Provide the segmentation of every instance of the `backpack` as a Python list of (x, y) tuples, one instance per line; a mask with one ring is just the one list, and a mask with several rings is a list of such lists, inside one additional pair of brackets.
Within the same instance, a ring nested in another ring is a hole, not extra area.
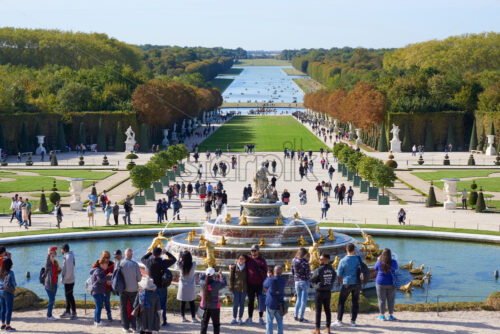
[(45, 285), (45, 281), (46, 275), (45, 267), (42, 267), (39, 274), (39, 280), (42, 285)]
[(170, 270), (169, 269), (165, 269), (163, 273), (161, 278), (162, 288), (168, 288), (171, 284), (173, 277), (173, 276)]
[(123, 275), (119, 266), (116, 266), (113, 273), (111, 281), (111, 287), (114, 293), (117, 295), (121, 294), (125, 289), (125, 283)]
[(370, 275), (368, 267), (358, 255), (359, 263), (357, 270), (357, 276), (359, 280), (362, 285), (366, 285), (368, 282)]
[(92, 292), (93, 285), (92, 282), (92, 277), (89, 277), (85, 282), (85, 291), (86, 291), (90, 293)]

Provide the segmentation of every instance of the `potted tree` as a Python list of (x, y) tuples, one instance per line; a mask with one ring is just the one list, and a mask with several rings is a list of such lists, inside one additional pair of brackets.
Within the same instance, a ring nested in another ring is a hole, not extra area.
[(379, 205), (389, 205), (389, 196), (385, 196), (384, 189), (385, 191), (385, 187), (390, 187), (394, 186), (394, 181), (396, 180), (396, 176), (392, 168), (385, 165), (379, 165), (374, 168), (373, 172), (373, 183), (380, 188), (382, 188), (382, 195), (378, 195), (377, 199)]
[(132, 181), (133, 186), (139, 189), (139, 196), (136, 195), (134, 198), (134, 205), (146, 205), (146, 200), (144, 196), (142, 196), (142, 190), (150, 187), (152, 180), (152, 175), (151, 170), (147, 167), (143, 165), (138, 165), (130, 170), (130, 177)]
[(358, 165), (361, 160), (363, 156), (363, 153), (359, 152), (355, 152), (349, 156), (347, 163), (348, 175), (348, 180), (352, 180), (353, 182), (353, 186), (360, 186), (361, 178), (358, 174)]

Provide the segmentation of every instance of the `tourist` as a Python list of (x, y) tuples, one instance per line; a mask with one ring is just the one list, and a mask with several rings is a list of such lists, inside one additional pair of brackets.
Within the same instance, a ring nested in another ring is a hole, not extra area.
[(131, 212), (133, 209), (131, 202), (130, 196), (128, 194), (123, 205), (124, 209), (124, 217), (123, 215), (124, 224), (127, 225), (127, 221), (128, 221), (128, 225), (131, 225)]
[(305, 174), (305, 169), (302, 163), (301, 163), (299, 167), (299, 172), (301, 179), (302, 180)]
[(346, 188), (343, 183), (342, 183), (338, 189), (337, 191), (338, 193), (338, 197), (337, 195), (338, 201), (338, 205), (343, 205), (344, 198), (345, 196)]
[(103, 213), (104, 212), (106, 208), (106, 206), (108, 202), (107, 193), (106, 195), (106, 190), (104, 190), (102, 194), (100, 196), (100, 200), (102, 208)]
[(332, 325), (339, 327), (343, 325), (342, 320), (345, 307), (345, 303), (350, 293), (352, 297), (351, 318), (351, 326), (356, 326), (356, 320), (359, 308), (359, 298), (361, 287), (360, 281), (357, 272), (361, 260), (359, 256), (355, 255), (355, 247), (353, 243), (349, 243), (346, 247), (347, 254), (339, 263), (337, 272), (339, 279), (343, 283), (339, 296), (337, 316), (337, 321)]
[[(11, 199), (11, 203), (10, 208), (12, 211), (11, 220), (10, 218), (10, 223), (12, 223), (12, 221), (17, 215), (17, 197), (13, 197)], [(17, 194), (15, 195), (17, 196)]]
[(57, 227), (60, 228), (60, 224), (62, 223), (63, 212), (62, 214), (62, 207), (60, 203), (60, 201), (57, 201), (54, 207), (55, 216), (56, 216)]
[[(114, 271), (115, 267), (115, 263), (109, 259), (112, 257), (109, 251), (103, 250), (100, 255), (100, 259), (95, 262), (91, 267), (94, 268), (100, 267), (100, 263), (107, 263), (107, 268), (103, 269), (105, 275), (112, 275)], [(111, 281), (106, 283), (103, 301), (107, 314), (108, 321), (112, 321), (111, 306), (110, 300), (111, 296), (112, 287), (111, 286)]]
[[(380, 314), (379, 316), (379, 320), (388, 320), (392, 321), (397, 319), (393, 316), (394, 310), (394, 304), (396, 289), (394, 285), (393, 277), (396, 275), (396, 271), (398, 268), (398, 263), (392, 258), (391, 249), (385, 248), (375, 264), (374, 268), (377, 272), (376, 283), (376, 289)], [(385, 318), (386, 302), (388, 307), (389, 315), (387, 319)]]
[(222, 271), (219, 269), (218, 278), (215, 277), (215, 269), (211, 267), (206, 269), (205, 274), (200, 277), (200, 287), (202, 291), (202, 296), (200, 304), (200, 308), (203, 310), (203, 314), (201, 322), (201, 329), (200, 334), (206, 334), (207, 332), (209, 322), (211, 318), (214, 330), (214, 334), (220, 334), (220, 310), (219, 291), (224, 288), (227, 284), (225, 277), (222, 275)]
[(22, 225), (22, 207), (24, 203), (21, 196), (17, 198), (16, 211), (16, 217), (20, 225), (21, 227)]
[(28, 213), (26, 203), (22, 203), (21, 208), (21, 222), (20, 227), (24, 225), (26, 230), (27, 228), (28, 230)]
[(285, 204), (283, 205), (288, 205), (290, 201), (290, 194), (287, 189), (284, 189), (281, 196), (282, 202)]
[(163, 218), (167, 223), (168, 219), (168, 215), (169, 203), (164, 197), (162, 200), (161, 206), (162, 212), (162, 216)]
[(299, 191), (299, 196), (300, 204), (303, 205), (307, 204), (307, 193), (305, 189), (301, 189), (300, 193)]
[(198, 191), (199, 191), (200, 202), (200, 206), (203, 206), (204, 204), (207, 193), (207, 188), (205, 182), (202, 183), (204, 184), (201, 184)]
[(163, 222), (163, 206), (162, 201), (163, 200), (159, 199), (156, 205), (157, 221), (158, 224)]
[(2, 324), (0, 329), (8, 332), (12, 332), (17, 331), (10, 325), (11, 321), (12, 314), (14, 307), (14, 301), (15, 289), (17, 285), (16, 282), (14, 273), (12, 270), (13, 263), (11, 259), (7, 257), (2, 263), (0, 267), (0, 311)]
[(190, 311), (193, 323), (197, 323), (196, 315), (195, 313), (196, 309), (195, 304), (196, 296), (196, 292), (195, 275), (197, 264), (192, 259), (192, 254), (188, 251), (184, 251), (179, 254), (179, 259), (176, 265), (176, 268), (179, 272), (179, 279), (177, 295), (177, 300), (181, 301), (180, 309), (182, 318), (182, 322), (187, 322), (187, 319), (185, 317), (185, 309), (186, 303), (189, 303)]
[(28, 224), (31, 228), (31, 223), (32, 223), (31, 219), (32, 211), (32, 203), (28, 200), (30, 199), (26, 199), (25, 202), (28, 218)]
[(266, 299), (265, 297), (267, 323), (266, 324), (266, 334), (273, 334), (273, 321), (276, 317), (277, 327), (277, 334), (283, 334), (283, 316), (280, 312), (280, 304), (284, 303), (284, 295), (286, 283), (286, 279), (282, 275), (283, 269), (279, 265), (274, 268), (274, 275), (271, 270), (266, 274), (268, 276), (264, 282), (263, 287), (266, 292)]
[(334, 167), (332, 166), (334, 165), (330, 165), (329, 169), (328, 167), (328, 172), (330, 180), (332, 180), (333, 174), (335, 171)]
[(461, 197), (462, 203), (462, 209), (467, 209), (467, 192), (466, 188), (463, 188)]
[(209, 221), (211, 218), (212, 211), (212, 207), (213, 203), (212, 198), (210, 195), (206, 201), (205, 201), (204, 205), (204, 209), (206, 217), (206, 221)]
[(93, 205), (93, 202), (89, 202), (86, 210), (88, 218), (89, 226), (95, 226), (95, 209)]
[(266, 261), (260, 254), (260, 249), (259, 245), (255, 244), (251, 247), (251, 255), (247, 257), (246, 263), (247, 269), (248, 300), (248, 319), (246, 320), (246, 324), (252, 324), (252, 319), (254, 308), (254, 303), (256, 296), (258, 302), (259, 320), (259, 324), (264, 325), (263, 314), (265, 310), (264, 296), (262, 291), (262, 285), (266, 277), (267, 269), (268, 269)]
[(63, 256), (63, 262), (61, 276), (61, 282), (64, 286), (66, 305), (66, 309), (60, 317), (63, 318), (69, 317), (72, 321), (77, 319), (76, 310), (76, 305), (75, 300), (73, 295), (73, 291), (75, 283), (75, 260), (74, 255), (70, 248), (68, 244), (64, 244), (61, 248), (61, 252)]
[(314, 304), (315, 302), (315, 329), (314, 334), (319, 334), (321, 325), (321, 312), (323, 307), (326, 317), (326, 329), (325, 334), (330, 334), (331, 316), (330, 305), (331, 293), (336, 277), (336, 273), (332, 266), (329, 264), (330, 260), (330, 255), (323, 253), (320, 256), (320, 267), (315, 270), (312, 275), (310, 281), (315, 291)]
[(212, 169), (213, 171), (214, 177), (217, 177), (218, 167), (216, 163), (215, 163)]
[(272, 172), (275, 173), (276, 171), (277, 163), (275, 159), (273, 159), (273, 161), (271, 163), (272, 168)]
[(229, 289), (233, 294), (233, 319), (230, 324), (237, 324), (242, 325), (243, 323), (242, 319), (244, 312), (245, 301), (247, 293), (248, 288), (247, 279), (247, 274), (246, 259), (245, 255), (241, 254), (238, 257), (237, 263), (230, 266), (229, 279)]
[(398, 213), (398, 221), (400, 225), (405, 225), (406, 213), (404, 209), (402, 207)]
[(186, 184), (185, 186), (184, 182), (182, 182), (180, 188), (181, 199), (183, 199), (185, 196), (186, 188)]
[(253, 193), (253, 188), (252, 190), (251, 184), (248, 184), (247, 189), (248, 197), (252, 197)]
[(323, 199), (321, 208), (322, 214), (321, 219), (326, 219), (327, 217), (327, 211), (329, 210), (330, 206), (329, 201), (328, 203), (328, 198), (326, 195)]
[(133, 305), (138, 291), (138, 282), (142, 280), (142, 276), (138, 263), (132, 260), (133, 254), (132, 249), (128, 248), (125, 251), (125, 258), (119, 262), (119, 266), (122, 273), (125, 285), (125, 289), (120, 294), (120, 309), (121, 321), (123, 329), (127, 331), (131, 328), (135, 330), (136, 326), (134, 317), (132, 316), (130, 320), (129, 319), (127, 308), (128, 304)]
[(139, 285), (141, 289), (137, 295), (132, 306), (134, 310), (137, 309), (136, 332), (143, 334), (148, 334), (160, 331), (160, 320), (158, 314), (160, 310), (161, 298), (157, 292), (158, 288), (151, 277), (145, 277), (140, 281)]
[(203, 173), (203, 168), (202, 164), (200, 164), (197, 172), (199, 180), (200, 178), (201, 180)]
[(334, 191), (334, 198), (337, 199), (338, 199), (338, 193), (339, 187), (338, 182), (335, 187), (333, 193)]
[(172, 218), (174, 221), (177, 216), (177, 220), (180, 220), (180, 210), (182, 207), (182, 205), (179, 199), (175, 195), (173, 202), (172, 201), (173, 213), (173, 218)]
[(310, 268), (309, 263), (306, 257), (309, 254), (305, 248), (301, 247), (297, 252), (295, 257), (292, 261), (291, 266), (291, 270), (295, 285), (295, 290), (297, 297), (295, 308), (295, 312), (294, 319), (301, 322), (308, 322), (304, 317), (305, 308), (306, 308), (309, 285), (310, 274)]
[(313, 173), (313, 164), (314, 166), (313, 160), (309, 160), (308, 164), (309, 170), (309, 172)]
[(414, 144), (412, 148), (412, 156), (416, 156), (417, 148), (415, 144)]
[[(152, 278), (157, 288), (157, 292), (160, 298), (160, 305), (162, 312), (163, 327), (167, 325), (166, 311), (167, 293), (167, 287), (163, 286), (162, 277), (177, 260), (172, 254), (163, 249), (157, 247), (153, 249), (153, 252), (148, 252), (141, 258), (141, 262), (145, 265), (146, 269), (146, 273)], [(166, 254), (167, 259), (162, 259), (162, 253)]]
[(324, 182), (323, 180), (322, 184), (322, 188), (323, 196), (328, 198), (330, 190), (330, 182)]
[(316, 187), (315, 188), (315, 189), (317, 193), (318, 202), (320, 202), (321, 201), (323, 189), (320, 183), (318, 183)]
[(105, 215), (106, 213), (106, 225), (109, 226), (110, 224), (109, 220), (113, 210), (113, 207), (111, 205), (111, 201), (107, 201), (106, 206)]
[(193, 186), (191, 182), (189, 182), (186, 188), (188, 194), (188, 198), (190, 201), (193, 191)]
[(50, 247), (48, 250), (48, 254), (45, 266), (44, 273), (44, 286), (48, 296), (47, 320), (53, 321), (57, 320), (53, 316), (52, 312), (54, 304), (57, 291), (58, 275), (62, 272), (58, 262), (56, 259), (56, 255), (57, 247)]
[(352, 186), (349, 186), (349, 188), (347, 192), (347, 203), (348, 205), (352, 205), (352, 200), (354, 193), (354, 189), (353, 191)]
[(112, 209), (112, 211), (114, 219), (115, 225), (118, 225), (119, 210), (119, 206), (116, 201)]
[(101, 315), (104, 302), (105, 303), (107, 283), (111, 281), (112, 273), (105, 273), (108, 269), (108, 262), (99, 260), (92, 266), (92, 268), (90, 271), (92, 287), (91, 294), (94, 299), (95, 303), (94, 324), (96, 327), (101, 326), (106, 326), (107, 324), (101, 320)]

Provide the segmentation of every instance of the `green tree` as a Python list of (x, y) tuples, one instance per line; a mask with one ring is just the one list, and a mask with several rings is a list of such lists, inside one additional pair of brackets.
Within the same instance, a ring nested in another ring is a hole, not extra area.
[(117, 124), (115, 141), (114, 150), (118, 152), (122, 152), (125, 150), (125, 146), (124, 142), (125, 140), (124, 136), (124, 132), (120, 121), (118, 121)]
[(84, 122), (82, 122), (80, 123), (79, 134), (79, 139), (80, 143), (78, 144), (84, 144), (84, 146), (87, 142), (86, 128)]
[(382, 126), (380, 132), (380, 137), (377, 150), (380, 152), (386, 152), (388, 149), (387, 141), (386, 137), (385, 122), (382, 122)]
[(384, 196), (384, 191), (385, 187), (393, 187), (394, 185), (394, 181), (396, 180), (396, 176), (393, 169), (390, 167), (382, 164), (378, 164), (374, 169), (372, 173), (373, 179), (372, 183), (376, 186), (382, 189), (382, 196)]
[(475, 150), (478, 144), (477, 133), (476, 125), (476, 121), (475, 118), (473, 123), (469, 147), (469, 151)]
[(434, 145), (432, 133), (432, 127), (430, 122), (428, 122), (426, 128), (425, 140), (424, 147), (425, 151), (429, 152), (434, 151)]
[(65, 150), (66, 146), (66, 141), (65, 137), (64, 126), (62, 122), (59, 122), (58, 126), (57, 139), (57, 149), (61, 150)]
[(346, 164), (349, 171), (353, 172), (357, 172), (358, 167), (357, 167), (360, 161), (363, 156), (363, 153), (359, 152), (354, 152), (353, 154), (349, 155), (348, 159), (347, 164)]
[(490, 131), (489, 135), (495, 135), (494, 123), (492, 122), (491, 124)]
[(58, 109), (63, 112), (67, 112), (82, 111), (88, 110), (88, 106), (92, 95), (92, 89), (88, 86), (84, 84), (77, 82), (69, 82), (63, 87), (58, 91), (57, 95)]
[(136, 166), (130, 170), (130, 177), (132, 181), (132, 185), (140, 190), (140, 195), (142, 195), (142, 190), (150, 187), (153, 179), (153, 175), (152, 174), (151, 169), (146, 166), (142, 165), (138, 165)]
[(97, 139), (97, 146), (99, 151), (103, 152), (107, 151), (106, 140), (106, 136), (104, 132), (103, 123), (103, 119), (101, 118), (99, 118), (98, 126)]
[(366, 180), (373, 182), (374, 179), (373, 174), (375, 167), (382, 165), (382, 161), (379, 160), (375, 158), (364, 155), (360, 160), (358, 164), (358, 172), (361, 177)]
[(141, 126), (139, 141), (140, 148), (141, 152), (146, 152), (149, 150), (150, 146), (149, 140), (148, 131), (147, 127), (145, 123), (142, 123)]
[(471, 207), (475, 205), (476, 205), (477, 199), (478, 199), (478, 195), (476, 189), (477, 189), (477, 185), (473, 179), (471, 186), (470, 185), (471, 190), (469, 194), (469, 204)]
[(486, 209), (486, 207), (483, 193), (482, 188), (480, 188), (477, 199), (475, 211), (481, 213), (479, 212), (484, 212)]
[(49, 211), (47, 203), (46, 196), (44, 192), (44, 190), (42, 187), (42, 191), (39, 204), (39, 211), (43, 213), (47, 213)]
[(428, 196), (426, 200), (426, 207), (435, 207), (437, 203), (433, 183), (431, 180), (431, 185), (429, 191)]

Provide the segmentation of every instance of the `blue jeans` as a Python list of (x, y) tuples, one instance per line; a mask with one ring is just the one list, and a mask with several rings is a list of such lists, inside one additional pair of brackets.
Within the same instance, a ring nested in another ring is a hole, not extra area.
[[(238, 314), (238, 318), (241, 319), (243, 316), (245, 304), (246, 294), (246, 292), (238, 292), (234, 291), (233, 294), (234, 298), (233, 305), (233, 318), (236, 319)], [(239, 308), (239, 314), (238, 311), (238, 306)]]
[(106, 311), (108, 320), (112, 320), (111, 307), (110, 300), (111, 294), (111, 290), (107, 290), (105, 295), (104, 304)]
[(266, 323), (266, 334), (272, 334), (273, 332), (273, 319), (276, 318), (277, 326), (277, 333), (279, 334), (283, 334), (283, 317), (279, 314), (278, 310), (273, 310), (268, 307), (267, 306), (266, 318), (267, 322)]
[(163, 212), (159, 213), (157, 213), (157, 223), (161, 223), (163, 219)]
[(105, 294), (97, 294), (93, 296), (95, 303), (95, 305), (94, 322), (99, 323), (101, 322), (101, 314), (103, 307), (104, 302), (106, 297), (105, 298)]
[[(49, 300), (48, 302), (47, 317), (52, 317), (52, 312), (55, 300), (55, 298), (57, 291), (57, 284), (56, 286), (56, 290), (54, 291), (50, 291), (52, 290), (45, 289), (47, 293)], [(51, 274), (50, 272), (49, 274)]]
[(14, 294), (5, 291), (1, 291), (0, 294), (0, 311), (2, 324), (10, 325), (13, 308), (14, 300)]
[(160, 306), (162, 310), (162, 318), (163, 322), (166, 322), (166, 313), (167, 307), (166, 309), (167, 297), (167, 292), (168, 292), (167, 288), (159, 288), (156, 290), (160, 298)]
[(352, 197), (348, 196), (347, 199), (347, 203), (348, 205), (352, 205)]
[(325, 208), (320, 209), (322, 210), (322, 214), (321, 218), (326, 218), (327, 216), (327, 209)]
[(297, 295), (297, 299), (295, 309), (295, 317), (302, 319), (304, 318), (304, 314), (307, 302), (308, 291), (309, 283), (305, 281), (298, 281), (300, 282), (295, 282), (295, 287)]

